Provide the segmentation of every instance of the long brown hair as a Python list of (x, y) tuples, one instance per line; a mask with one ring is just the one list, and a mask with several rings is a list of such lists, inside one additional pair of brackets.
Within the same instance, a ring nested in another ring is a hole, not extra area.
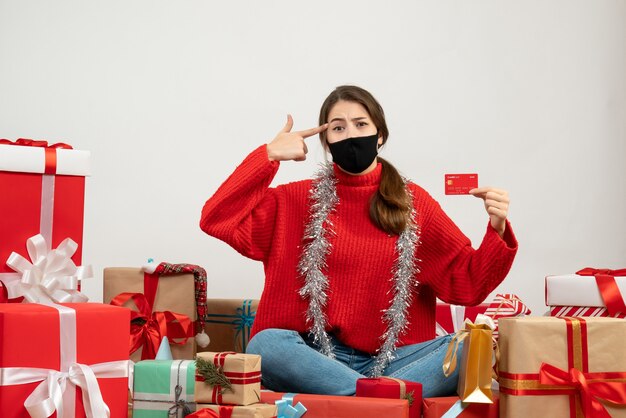
[[(382, 173), (378, 191), (371, 198), (369, 211), (371, 220), (386, 233), (399, 235), (405, 228), (410, 219), (410, 211), (409, 198), (405, 189), (404, 181), (394, 166), (378, 156), (378, 160), (382, 165)], [(359, 87), (350, 85), (344, 85), (336, 88), (325, 100), (320, 110), (319, 125), (326, 124), (330, 111), (337, 102), (342, 100), (361, 104), (367, 111), (378, 131), (378, 135), (382, 138), (382, 145), (386, 144), (389, 134), (383, 109), (375, 98), (367, 91)], [(326, 131), (319, 134), (323, 146), (327, 150), (327, 142)]]

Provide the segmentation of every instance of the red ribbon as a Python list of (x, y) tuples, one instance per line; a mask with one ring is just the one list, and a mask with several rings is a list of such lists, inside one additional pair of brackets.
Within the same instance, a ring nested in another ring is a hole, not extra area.
[(614, 316), (616, 314), (621, 312), (626, 314), (626, 304), (617, 285), (614, 276), (626, 276), (626, 269), (613, 270), (607, 269), (597, 269), (588, 267), (576, 272), (577, 275), (586, 276), (594, 276), (603, 301), (610, 315)]
[(72, 149), (72, 147), (65, 143), (57, 143), (49, 145), (47, 141), (39, 140), (35, 140), (23, 138), (19, 138), (14, 142), (7, 139), (0, 139), (0, 144), (7, 145), (27, 146), (34, 147), (40, 147), (45, 148), (45, 165), (44, 174), (55, 174), (56, 172), (57, 158), (56, 149)]
[(214, 411), (208, 408), (203, 408), (189, 415), (187, 415), (187, 418), (221, 418), (221, 416), (219, 415)]
[[(188, 316), (169, 311), (157, 312), (152, 312), (152, 305), (143, 293), (121, 293), (112, 300), (111, 304), (117, 306), (123, 306), (128, 300), (132, 299), (139, 310), (131, 312), (131, 327), (130, 350), (131, 354), (143, 346), (142, 360), (149, 359), (154, 359), (159, 346), (163, 337), (167, 336), (171, 343), (184, 345), (193, 334), (192, 323)], [(136, 323), (137, 319), (145, 321), (143, 324)], [(174, 339), (184, 339), (178, 343)]]
[(4, 283), (0, 281), (0, 303), (4, 303), (8, 302), (8, 292)]
[(586, 418), (610, 418), (611, 416), (598, 399), (618, 405), (626, 405), (626, 383), (622, 382), (606, 381), (590, 381), (589, 379), (596, 378), (603, 379), (596, 373), (585, 373), (575, 368), (571, 368), (568, 372), (549, 364), (543, 363), (540, 368), (539, 379), (542, 385), (572, 386), (577, 390), (580, 396), (583, 413)]

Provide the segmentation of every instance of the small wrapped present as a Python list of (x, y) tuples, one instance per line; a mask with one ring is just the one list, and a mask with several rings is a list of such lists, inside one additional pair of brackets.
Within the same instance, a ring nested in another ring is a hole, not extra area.
[(196, 356), (195, 399), (197, 403), (204, 403), (238, 405), (244, 406), (260, 402), (261, 362), (261, 357), (257, 355), (228, 352), (217, 353), (209, 352), (200, 352)]
[(210, 336), (210, 344), (205, 348), (198, 348), (199, 351), (223, 352), (228, 351), (240, 352), (245, 353), (246, 347), (250, 337), (250, 333), (255, 316), (258, 304), (258, 300), (244, 299), (207, 299), (207, 312), (204, 330)]
[[(0, 303), (0, 396), (0, 416), (4, 418), (48, 417), (55, 412), (57, 417), (105, 417), (110, 410), (110, 417), (125, 417), (128, 409), (128, 381), (130, 365), (128, 359), (129, 309), (94, 303), (84, 303), (53, 305)], [(33, 343), (33, 336), (38, 342)]]
[(422, 385), (419, 383), (383, 376), (378, 378), (362, 378), (357, 380), (356, 387), (356, 397), (363, 397), (386, 398), (395, 399), (407, 399), (409, 403), (409, 418), (420, 418), (422, 411)]
[(8, 291), (6, 297), (10, 301), (21, 302), (21, 296), (13, 294), (12, 287), (9, 283), (20, 279), (19, 274), (4, 263), (12, 252), (27, 254), (26, 242), (28, 238), (41, 234), (48, 245), (48, 249), (59, 247), (67, 237), (78, 245), (71, 258), (75, 265), (81, 265), (83, 231), (85, 176), (90, 175), (90, 153), (86, 151), (73, 150), (71, 146), (62, 143), (49, 144), (45, 141), (36, 141), (25, 139), (20, 139), (14, 142), (0, 138), (0, 192), (4, 200), (0, 207), (0, 281), (4, 282)]
[(438, 418), (446, 416), (446, 418), (458, 417), (461, 418), (499, 418), (499, 405), (498, 394), (494, 393), (493, 404), (477, 403), (463, 403), (460, 398), (455, 396), (451, 397), (445, 397), (425, 398), (423, 401), (423, 418)]
[(444, 359), (443, 372), (446, 377), (451, 375), (456, 368), (457, 359), (456, 359), (459, 343), (464, 342), (461, 356), (457, 392), (463, 402), (474, 403), (493, 403), (492, 386), (494, 348), (492, 331), (494, 326), (492, 318), (482, 315), (478, 315), (475, 325), (466, 319), (465, 328), (457, 333), (450, 342)]
[(464, 327), (465, 320), (468, 319), (473, 322), (474, 322), (478, 314), (484, 314), (490, 304), (485, 303), (469, 307), (444, 303), (436, 303), (436, 335), (441, 336), (455, 333)]
[(616, 270), (585, 268), (575, 274), (547, 276), (545, 280), (545, 297), (547, 306), (592, 308), (606, 308), (601, 312), (597, 310), (591, 310), (587, 309), (578, 316), (589, 313), (595, 316), (609, 316), (622, 318), (626, 316), (626, 269)]
[(612, 318), (574, 318), (529, 317), (525, 318), (504, 318), (500, 323), (500, 412), (503, 417), (516, 418), (539, 417), (626, 417), (626, 351), (622, 348), (626, 337), (626, 321)]
[(195, 373), (195, 362), (191, 360), (144, 360), (134, 365), (133, 418), (169, 418), (173, 417), (182, 418), (196, 410), (194, 399)]
[(338, 418), (379, 418), (383, 417), (388, 418), (409, 418), (409, 409), (408, 400), (404, 399), (373, 398), (369, 397), (345, 396), (318, 395), (310, 394), (289, 394), (267, 391), (261, 391), (261, 402), (270, 403), (286, 401), (289, 404), (296, 404), (300, 403), (306, 411), (303, 418), (325, 418), (329, 417)]
[[(277, 416), (277, 405), (261, 403), (257, 403), (245, 406), (232, 406), (208, 404), (197, 404), (198, 410), (195, 414), (190, 415), (189, 418), (273, 418)], [(207, 410), (213, 412), (213, 414), (206, 413), (202, 410)]]
[[(201, 267), (189, 264), (150, 263), (141, 268), (104, 268), (104, 302), (128, 307), (134, 310), (132, 318), (130, 351), (132, 361), (155, 359), (156, 352), (163, 337), (167, 336), (172, 346), (173, 359), (194, 359), (196, 348), (194, 337), (194, 322), (198, 317), (201, 322), (206, 312), (206, 272)], [(202, 323), (197, 326), (202, 330)]]
[(498, 340), (498, 322), (500, 318), (511, 317), (518, 317), (530, 315), (531, 311), (521, 300), (516, 294), (497, 294), (486, 310), (485, 315), (493, 319), (494, 324), (493, 331), (493, 335), (494, 339)]

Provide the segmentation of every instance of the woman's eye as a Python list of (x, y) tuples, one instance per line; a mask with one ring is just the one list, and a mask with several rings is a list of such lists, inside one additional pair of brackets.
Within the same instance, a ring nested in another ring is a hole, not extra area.
[(357, 126), (360, 127), (366, 126), (368, 125), (367, 122), (359, 121), (361, 122), (357, 122)]
[(333, 129), (333, 131), (340, 131), (344, 128), (341, 126), (335, 126)]

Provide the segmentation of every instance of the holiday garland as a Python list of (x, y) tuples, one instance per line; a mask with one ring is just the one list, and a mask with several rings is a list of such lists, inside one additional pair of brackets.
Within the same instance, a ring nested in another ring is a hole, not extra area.
[[(337, 181), (332, 163), (325, 163), (314, 178), (310, 192), (310, 219), (305, 229), (303, 239), (305, 243), (298, 267), (299, 272), (304, 279), (304, 284), (300, 291), (300, 295), (309, 301), (306, 317), (314, 342), (320, 349), (321, 353), (331, 358), (335, 358), (330, 338), (326, 330), (328, 322), (324, 311), (328, 298), (328, 279), (324, 272), (327, 268), (326, 258), (331, 251), (330, 236), (335, 234), (329, 215), (334, 212), (339, 201), (336, 189)], [(419, 271), (415, 251), (419, 243), (419, 228), (416, 222), (416, 213), (412, 205), (413, 198), (406, 180), (404, 181), (410, 205), (410, 219), (405, 228), (400, 234), (395, 246), (396, 258), (392, 271), (392, 288), (393, 296), (389, 308), (384, 311), (382, 320), (388, 326), (381, 337), (382, 343), (375, 360), (371, 375), (375, 377), (382, 375), (385, 368), (393, 358), (399, 338), (406, 330), (409, 324), (407, 312), (418, 283), (415, 277)]]

